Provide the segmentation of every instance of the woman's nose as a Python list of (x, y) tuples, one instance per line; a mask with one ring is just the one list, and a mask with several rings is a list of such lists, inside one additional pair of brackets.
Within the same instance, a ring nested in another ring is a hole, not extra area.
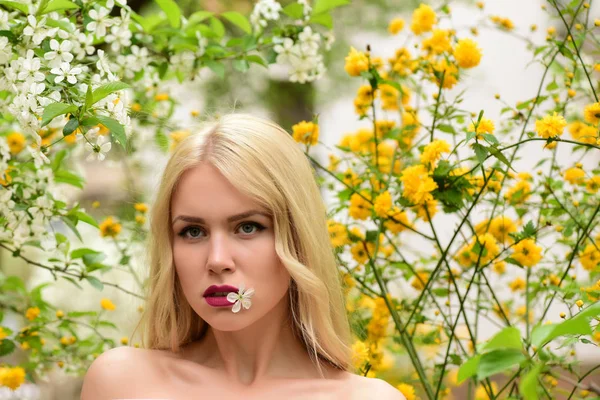
[(235, 268), (232, 258), (230, 245), (225, 234), (216, 233), (211, 236), (209, 240), (209, 252), (207, 260), (207, 267), (215, 273), (219, 274), (226, 270), (233, 272)]

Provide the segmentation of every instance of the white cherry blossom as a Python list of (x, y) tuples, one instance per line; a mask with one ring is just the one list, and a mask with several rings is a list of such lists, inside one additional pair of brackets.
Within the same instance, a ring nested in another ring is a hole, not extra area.
[(63, 62), (60, 64), (60, 68), (55, 68), (51, 69), (51, 73), (56, 75), (54, 82), (59, 83), (66, 79), (69, 83), (73, 84), (77, 83), (77, 79), (76, 75), (80, 74), (82, 71), (82, 69), (78, 67), (72, 67), (68, 62)]
[(91, 161), (95, 159), (95, 158), (100, 161), (104, 161), (106, 154), (111, 150), (111, 142), (103, 135), (99, 135), (96, 140), (96, 144), (94, 145), (87, 143), (87, 147), (91, 152), (88, 156), (86, 160)]
[(44, 58), (50, 61), (50, 66), (53, 68), (58, 68), (62, 62), (70, 63), (74, 57), (71, 51), (73, 48), (73, 43), (69, 40), (65, 40), (61, 43), (54, 39), (51, 39), (50, 44), (51, 51), (44, 54)]
[(98, 38), (103, 38), (106, 34), (106, 28), (112, 25), (113, 21), (109, 17), (109, 9), (103, 7), (99, 7), (98, 10), (94, 9), (89, 11), (89, 17), (93, 20), (87, 24), (86, 29), (89, 31), (93, 31)]

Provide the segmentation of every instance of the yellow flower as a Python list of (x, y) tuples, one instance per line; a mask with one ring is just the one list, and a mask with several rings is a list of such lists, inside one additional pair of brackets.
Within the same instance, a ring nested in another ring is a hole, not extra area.
[(500, 275), (504, 274), (506, 269), (506, 262), (504, 261), (495, 261), (493, 265), (493, 270)]
[(577, 167), (573, 168), (570, 168), (565, 171), (564, 175), (564, 179), (571, 183), (572, 184), (579, 184), (583, 182), (583, 178), (585, 177), (585, 173), (584, 172), (581, 168), (575, 168)]
[(585, 248), (580, 254), (580, 261), (584, 269), (591, 272), (596, 272), (599, 270), (600, 260), (600, 253), (593, 244), (588, 244)]
[(361, 72), (368, 70), (368, 58), (366, 54), (358, 51), (353, 47), (351, 47), (350, 52), (345, 59), (345, 71), (351, 76), (359, 76)]
[(517, 204), (525, 202), (531, 194), (531, 188), (530, 183), (524, 180), (519, 181), (505, 193), (505, 198), (508, 199), (511, 204)]
[[(499, 254), (500, 250), (498, 246), (497, 242), (493, 235), (489, 233), (485, 233), (475, 237), (471, 243), (471, 250), (470, 255), (472, 263), (476, 263), (479, 258), (480, 260), (480, 265), (486, 264), (493, 259)], [(484, 249), (482, 250), (476, 247), (478, 243)]]
[(401, 18), (395, 18), (391, 20), (388, 26), (388, 30), (391, 34), (395, 35), (396, 34), (402, 30), (405, 24), (405, 21)]
[(562, 135), (563, 131), (567, 124), (563, 117), (554, 112), (553, 115), (547, 115), (543, 118), (536, 121), (535, 125), (535, 129), (539, 136), (545, 138), (553, 137)]
[(170, 151), (173, 151), (181, 141), (183, 141), (186, 137), (190, 136), (191, 132), (188, 130), (177, 130), (179, 131), (174, 131), (169, 134), (169, 135), (172, 140), (170, 147)]
[(116, 309), (116, 307), (110, 299), (106, 298), (102, 298), (100, 303), (102, 308), (109, 311), (112, 311)]
[(417, 290), (421, 291), (422, 290), (423, 290), (429, 279), (430, 274), (428, 272), (422, 271), (423, 272), (418, 272), (413, 278), (411, 282), (411, 286)]
[[(458, 70), (457, 66), (453, 62), (449, 62), (445, 59), (440, 60), (440, 61), (433, 65), (433, 69), (437, 72), (439, 76), (434, 76), (435, 81), (439, 88), (441, 83), (443, 88), (450, 89), (458, 82)], [(443, 79), (443, 85), (442, 82), (442, 77)]]
[(62, 338), (61, 336), (60, 342), (61, 344), (66, 346), (70, 344), (69, 338), (65, 336), (63, 336)]
[(364, 220), (371, 216), (371, 211), (372, 207), (370, 202), (364, 198), (370, 199), (370, 194), (365, 190), (361, 191), (362, 196), (357, 193), (355, 193), (350, 197), (349, 215), (353, 218), (360, 220)]
[(497, 16), (491, 16), (490, 18), (491, 20), (502, 28), (509, 31), (513, 29), (514, 29), (514, 25), (512, 21), (510, 19)]
[(437, 188), (438, 186), (429, 175), (425, 165), (419, 164), (404, 169), (400, 179), (403, 184), (403, 196), (416, 205), (425, 203), (425, 202), (433, 199), (431, 192)]
[(119, 234), (122, 228), (120, 224), (113, 220), (113, 217), (108, 217), (99, 225), (100, 232), (102, 237), (106, 237), (109, 236), (114, 238)]
[(536, 245), (534, 240), (529, 238), (523, 240), (516, 244), (513, 248), (514, 254), (513, 252), (512, 258), (519, 262), (522, 266), (531, 267), (537, 264), (542, 258), (542, 248)]
[(360, 368), (369, 357), (369, 349), (363, 341), (357, 340), (352, 346), (352, 362), (356, 368)]
[(4, 332), (4, 328), (0, 326), (0, 344), (4, 338), (8, 337), (8, 334), (5, 330)]
[(32, 308), (28, 308), (25, 315), (28, 320), (32, 321), (39, 316), (40, 312), (40, 310), (38, 307), (34, 307)]
[(346, 226), (342, 224), (336, 222), (332, 220), (328, 220), (327, 225), (328, 223), (328, 229), (331, 243), (334, 248), (343, 246), (350, 243), (347, 232)]
[(586, 181), (586, 190), (591, 193), (597, 193), (600, 188), (600, 176), (596, 175), (595, 175)]
[(144, 216), (140, 215), (136, 215), (135, 218), (136, 223), (140, 225), (144, 225), (146, 221), (146, 218)]
[(305, 144), (316, 145), (318, 141), (319, 133), (319, 126), (312, 122), (302, 121), (292, 126), (293, 133), (293, 137), (296, 142)]
[(489, 226), (489, 232), (499, 241), (506, 243), (510, 238), (509, 233), (517, 232), (517, 227), (515, 223), (508, 217), (503, 216), (499, 216), (492, 219)]
[(420, 218), (427, 222), (438, 212), (437, 205), (437, 200), (433, 199), (434, 200), (429, 200), (420, 205), (415, 206), (411, 209), (417, 214), (417, 218)]
[(406, 212), (402, 211), (394, 205), (388, 213), (388, 220), (383, 225), (391, 232), (397, 234), (411, 226), (407, 216)]
[(445, 140), (439, 139), (433, 141), (425, 146), (421, 155), (420, 158), (421, 163), (428, 165), (430, 165), (430, 169), (434, 169), (437, 162), (441, 156), (442, 153), (449, 153), (451, 149), (449, 144)]
[(0, 367), (0, 385), (5, 386), (13, 390), (15, 390), (21, 386), (25, 381), (25, 370), (20, 367), (13, 367), (15, 368), (7, 367)]
[(580, 121), (576, 121), (568, 125), (568, 129), (573, 139), (585, 143), (592, 144), (596, 144), (596, 138), (598, 137), (597, 128), (593, 126), (587, 124)]
[(512, 292), (521, 291), (519, 290), (524, 290), (526, 286), (526, 281), (523, 279), (519, 277), (518, 277), (512, 281), (509, 285), (510, 288)]
[(360, 264), (364, 264), (368, 262), (369, 258), (374, 255), (374, 250), (375, 244), (371, 242), (366, 243), (366, 251), (362, 241), (361, 243), (360, 241), (351, 247), (351, 253), (354, 259)]
[(399, 383), (396, 387), (404, 396), (407, 400), (416, 400), (417, 398), (416, 396), (414, 387), (408, 384), (403, 383)]
[(64, 312), (61, 310), (57, 310), (56, 313), (56, 317), (59, 318), (63, 318), (64, 316)]
[(393, 204), (391, 195), (389, 191), (386, 191), (376, 197), (374, 204), (374, 210), (377, 215), (382, 218), (387, 217), (389, 211), (390, 211)]
[(585, 121), (593, 125), (597, 125), (600, 120), (600, 102), (595, 102), (597, 103), (590, 104), (585, 107), (584, 112), (584, 117)]
[(420, 4), (418, 8), (413, 12), (411, 24), (411, 29), (414, 33), (418, 35), (425, 32), (431, 31), (432, 27), (437, 23), (437, 17), (433, 9), (428, 5)]
[(7, 143), (9, 147), (10, 152), (15, 155), (21, 152), (25, 147), (26, 141), (24, 135), (18, 132), (13, 132), (6, 137)]
[(457, 63), (461, 68), (472, 68), (479, 65), (482, 55), (481, 49), (478, 46), (476, 42), (469, 38), (465, 38), (458, 41), (458, 43), (454, 51), (454, 55)]
[[(483, 117), (481, 118), (477, 127), (477, 138), (479, 139), (483, 138), (480, 135), (485, 133), (492, 134), (494, 133), (495, 127), (494, 123), (491, 119)], [(476, 131), (473, 123), (470, 123), (467, 129), (467, 131), (472, 132)]]
[(156, 95), (155, 94), (154, 100), (157, 101), (164, 101), (169, 100), (169, 95), (166, 93), (160, 93)]
[(142, 213), (146, 213), (148, 211), (148, 207), (147, 204), (143, 203), (135, 203), (134, 206), (135, 210)]
[(120, 344), (126, 345), (130, 342), (129, 341), (127, 337), (122, 337), (120, 341), (122, 343)]
[(423, 49), (430, 53), (439, 54), (451, 51), (452, 47), (450, 41), (450, 36), (449, 31), (441, 29), (434, 29), (431, 37), (423, 41), (422, 46)]

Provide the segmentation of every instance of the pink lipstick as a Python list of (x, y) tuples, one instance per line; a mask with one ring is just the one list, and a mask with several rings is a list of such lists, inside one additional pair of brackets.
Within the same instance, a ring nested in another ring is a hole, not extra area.
[(206, 289), (203, 295), (205, 299), (208, 304), (214, 307), (232, 307), (234, 303), (229, 302), (227, 299), (227, 295), (231, 292), (238, 292), (238, 288), (228, 285), (223, 285), (219, 286), (215, 285), (211, 285), (210, 287)]

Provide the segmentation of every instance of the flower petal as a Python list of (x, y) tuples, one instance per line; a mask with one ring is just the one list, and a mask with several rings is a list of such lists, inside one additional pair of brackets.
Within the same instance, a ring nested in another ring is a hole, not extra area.
[(250, 288), (244, 293), (244, 297), (247, 298), (249, 298), (253, 296), (255, 291), (254, 288)]
[(240, 311), (241, 307), (241, 302), (239, 301), (237, 301), (234, 305), (232, 309), (233, 313), (236, 313)]
[(233, 303), (238, 300), (238, 296), (237, 293), (233, 292), (230, 292), (227, 296), (227, 300), (232, 303)]
[(245, 309), (249, 309), (252, 303), (251, 304), (251, 300), (247, 299), (242, 299), (241, 301), (243, 306)]

